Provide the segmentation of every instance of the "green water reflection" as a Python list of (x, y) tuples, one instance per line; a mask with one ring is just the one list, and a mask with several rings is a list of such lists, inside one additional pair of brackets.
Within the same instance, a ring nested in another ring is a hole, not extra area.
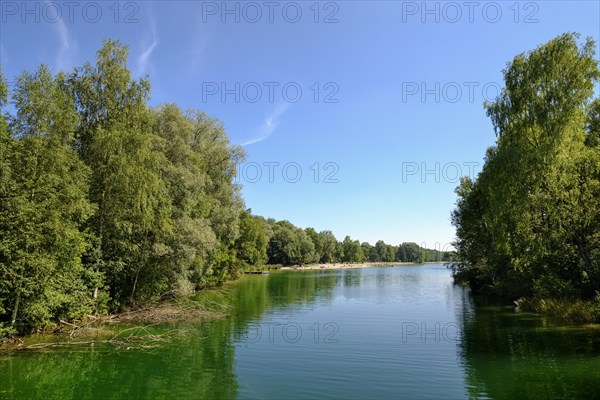
[[(176, 326), (188, 332), (159, 347), (146, 349), (117, 347), (107, 345), (0, 353), (0, 399), (243, 399), (250, 398), (273, 399), (360, 399), (364, 398), (457, 399), (461, 398), (522, 399), (600, 399), (600, 330), (589, 327), (564, 326), (538, 316), (515, 314), (512, 309), (474, 303), (468, 291), (452, 283), (448, 270), (442, 265), (303, 272), (297, 271), (271, 273), (267, 276), (246, 276), (222, 290), (201, 293), (197, 301), (227, 305), (230, 315), (222, 319)], [(405, 325), (434, 327), (437, 322), (456, 327), (452, 339), (431, 333), (404, 338), (402, 329)], [(301, 336), (281, 336), (281, 328), (291, 324), (301, 330)], [(267, 327), (273, 327), (274, 337), (267, 336)], [(173, 328), (157, 326), (152, 328), (159, 331)], [(262, 336), (257, 336), (257, 327), (262, 327)], [(332, 341), (323, 340), (331, 333)]]
[(565, 326), (556, 321), (530, 314), (515, 314), (512, 308), (507, 308), (488, 306), (477, 306), (474, 312), (465, 313), (461, 315), (464, 330), (461, 353), (465, 366), (470, 398), (515, 399), (590, 399), (600, 398), (600, 331), (597, 327)]

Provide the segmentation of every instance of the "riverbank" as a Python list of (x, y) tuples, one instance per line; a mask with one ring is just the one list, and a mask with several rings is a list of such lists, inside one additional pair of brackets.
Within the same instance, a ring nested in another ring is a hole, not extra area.
[(144, 348), (155, 347), (175, 336), (180, 336), (189, 333), (188, 329), (182, 328), (181, 324), (191, 324), (209, 320), (215, 320), (227, 316), (230, 310), (230, 305), (226, 298), (228, 292), (226, 288), (222, 287), (217, 289), (208, 289), (204, 292), (199, 293), (192, 298), (181, 298), (157, 303), (134, 309), (130, 309), (117, 314), (89, 315), (80, 320), (68, 321), (60, 321), (55, 324), (26, 335), (16, 335), (0, 338), (0, 351), (31, 350), (60, 347), (86, 346), (100, 344), (106, 344), (118, 347), (137, 347)]
[(578, 324), (600, 324), (600, 293), (594, 300), (585, 300), (577, 299), (573, 300), (561, 299), (532, 299), (522, 298), (514, 302), (516, 306), (517, 311), (533, 312), (539, 314)]

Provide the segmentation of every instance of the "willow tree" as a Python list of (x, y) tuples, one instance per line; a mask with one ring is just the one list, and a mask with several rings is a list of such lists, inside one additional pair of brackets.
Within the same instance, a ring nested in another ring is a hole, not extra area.
[(364, 261), (364, 255), (362, 251), (362, 248), (358, 240), (352, 240), (350, 236), (345, 236), (345, 237), (342, 243), (343, 249), (343, 255), (342, 262), (360, 262)]
[(504, 71), (505, 86), (498, 98), (486, 105), (487, 113), (492, 120), (497, 138), (496, 145), (488, 150), (483, 170), (475, 182), (463, 181), (459, 190), (458, 206), (452, 218), (457, 228), (457, 248), (463, 260), (462, 272), (471, 269), (480, 280), (487, 280), (494, 290), (508, 294), (509, 286), (520, 287), (508, 297), (535, 294), (542, 297), (556, 296), (560, 297), (589, 296), (598, 288), (598, 266), (592, 255), (598, 247), (598, 147), (586, 145), (590, 134), (585, 130), (590, 124), (590, 112), (595, 84), (600, 77), (593, 40), (589, 39), (580, 47), (577, 43), (578, 34), (564, 34), (530, 52), (516, 56)]
[(240, 233), (239, 237), (236, 241), (237, 257), (245, 266), (262, 266), (266, 264), (268, 259), (267, 254), (267, 247), (270, 237), (264, 220), (260, 217), (253, 216), (250, 210), (246, 210), (241, 214), (240, 221)]
[(336, 238), (332, 232), (328, 230), (324, 230), (319, 232), (320, 241), (320, 258), (319, 262), (326, 263), (334, 262), (339, 260), (337, 252), (338, 242)]
[[(14, 142), (10, 134), (4, 111), (4, 107), (7, 101), (8, 89), (1, 68), (0, 70), (0, 172), (0, 225), (0, 229), (4, 229), (3, 223), (6, 218), (5, 214), (7, 211), (7, 203), (12, 195), (12, 174), (11, 161), (10, 157), (13, 152)], [(9, 281), (6, 277), (11, 270), (7, 253), (4, 233), (0, 238), (0, 273), (2, 276), (0, 280), (0, 336), (4, 336), (5, 330), (13, 330), (10, 326), (5, 328), (5, 324), (10, 324), (11, 309), (15, 306), (10, 304), (12, 295), (11, 285)]]
[(0, 68), (0, 192), (3, 200), (8, 197), (8, 193), (10, 178), (12, 173), (12, 169), (8, 158), (11, 153), (13, 143), (4, 111), (4, 107), (6, 104), (8, 97), (8, 88), (4, 79), (2, 70)]
[(190, 110), (187, 115), (193, 125), (194, 131), (192, 146), (193, 150), (203, 156), (206, 179), (205, 191), (202, 199), (207, 208), (207, 217), (218, 242), (217, 248), (211, 253), (209, 262), (204, 274), (198, 281), (200, 286), (219, 283), (227, 279), (235, 278), (238, 273), (235, 242), (239, 236), (239, 219), (244, 207), (244, 202), (241, 195), (241, 188), (235, 181), (238, 164), (243, 161), (245, 155), (241, 147), (232, 145), (221, 122), (197, 110)]
[(310, 227), (305, 229), (305, 232), (308, 236), (312, 242), (314, 246), (314, 262), (320, 262), (323, 256), (324, 252), (324, 244), (321, 236), (314, 228)]
[(239, 236), (238, 219), (244, 207), (238, 188), (234, 183), (235, 165), (243, 156), (241, 149), (230, 144), (220, 124), (199, 111), (182, 112), (175, 104), (166, 104), (154, 110), (154, 130), (157, 140), (157, 147), (162, 157), (162, 175), (171, 204), (171, 216), (173, 230), (167, 241), (170, 250), (166, 258), (172, 267), (171, 276), (176, 292), (187, 292), (206, 285), (219, 282), (231, 275), (232, 270), (237, 264), (234, 257), (234, 242)]
[[(43, 66), (35, 74), (24, 72), (16, 81), (14, 100), (17, 113), (11, 122), (12, 139), (8, 137), (4, 120), (0, 122), (2, 149), (0, 163), (2, 167), (0, 217), (0, 299), (3, 314), (0, 318), (5, 321), (10, 313), (10, 325), (37, 327), (62, 319), (73, 319), (93, 311), (92, 286), (98, 284), (100, 277), (84, 269), (80, 258), (89, 248), (88, 236), (84, 233), (83, 226), (94, 210), (87, 198), (90, 171), (80, 160), (72, 147), (78, 120), (72, 98), (68, 92), (64, 73), (54, 77), (47, 67)], [(3, 103), (7, 92), (2, 88), (2, 99)]]
[(107, 40), (98, 52), (95, 66), (89, 63), (77, 69), (69, 78), (77, 109), (81, 121), (76, 132), (77, 146), (83, 159), (93, 172), (89, 198), (98, 206), (98, 210), (90, 221), (90, 227), (98, 238), (98, 243), (89, 262), (98, 270), (106, 274), (114, 307), (127, 300), (145, 299), (169, 290), (162, 259), (168, 251), (165, 241), (172, 228), (170, 221), (170, 203), (161, 177), (161, 154), (155, 150), (155, 138), (152, 131), (153, 117), (146, 103), (149, 97), (150, 83), (145, 79), (133, 80), (127, 67), (128, 49), (118, 42)]
[(273, 234), (269, 242), (267, 251), (269, 259), (269, 263), (274, 264), (282, 264), (286, 265), (299, 264), (306, 264), (315, 261), (315, 246), (306, 232), (300, 228), (295, 226), (288, 221), (280, 221), (273, 225)]

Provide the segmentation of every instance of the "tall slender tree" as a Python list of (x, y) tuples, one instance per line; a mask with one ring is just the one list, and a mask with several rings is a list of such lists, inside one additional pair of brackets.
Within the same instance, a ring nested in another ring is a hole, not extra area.
[[(40, 326), (62, 318), (71, 319), (93, 310), (91, 286), (98, 284), (101, 277), (85, 270), (80, 258), (89, 247), (89, 239), (82, 227), (94, 210), (87, 198), (89, 170), (79, 159), (72, 147), (78, 117), (63, 74), (54, 77), (47, 67), (43, 66), (34, 74), (25, 72), (17, 78), (14, 96), (17, 115), (11, 122), (12, 140), (7, 135), (5, 122), (0, 122), (1, 140), (9, 147), (3, 148), (0, 162), (2, 167), (0, 214), (0, 295), (4, 311), (10, 310), (9, 325)], [(6, 322), (6, 314), (0, 318)]]
[(132, 302), (169, 289), (167, 281), (160, 278), (162, 265), (159, 260), (169, 250), (165, 243), (172, 229), (169, 216), (171, 212), (165, 186), (160, 177), (160, 155), (155, 149), (154, 135), (152, 131), (153, 117), (146, 104), (149, 95), (150, 85), (146, 79), (133, 80), (127, 66), (128, 48), (118, 42), (107, 40), (97, 54), (96, 65), (88, 63), (70, 76), (70, 83), (81, 122), (76, 132), (81, 157), (94, 173), (90, 190), (90, 198), (98, 207), (98, 211), (90, 221), (90, 226), (99, 239), (98, 258), (97, 264), (107, 276), (114, 305), (123, 304), (126, 299)]
[(486, 105), (488, 115), (492, 120), (497, 137), (496, 145), (488, 149), (484, 168), (476, 181), (463, 180), (457, 192), (459, 197), (453, 220), (457, 230), (457, 247), (462, 263), (457, 264), (456, 271), (478, 286), (506, 297), (534, 295), (541, 297), (592, 297), (599, 286), (597, 257), (599, 245), (598, 173), (600, 166), (595, 138), (597, 102), (592, 102), (594, 86), (600, 78), (598, 63), (594, 58), (595, 43), (590, 39), (578, 47), (576, 34), (564, 34), (530, 52), (516, 56), (504, 71), (505, 87), (497, 99)]

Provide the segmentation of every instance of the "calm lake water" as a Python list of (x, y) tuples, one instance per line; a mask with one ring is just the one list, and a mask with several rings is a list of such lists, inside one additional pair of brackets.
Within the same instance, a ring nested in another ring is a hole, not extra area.
[(291, 271), (244, 277), (224, 290), (202, 294), (204, 301), (211, 300), (231, 304), (231, 316), (224, 319), (179, 327), (191, 332), (160, 347), (149, 349), (119, 349), (103, 346), (24, 352), (0, 353), (0, 399), (155, 399), (170, 398), (193, 399), (365, 399), (600, 399), (600, 330), (588, 327), (565, 326), (534, 315), (517, 314), (510, 308), (475, 305), (467, 289), (452, 284), (450, 273), (443, 264), (321, 271)]

